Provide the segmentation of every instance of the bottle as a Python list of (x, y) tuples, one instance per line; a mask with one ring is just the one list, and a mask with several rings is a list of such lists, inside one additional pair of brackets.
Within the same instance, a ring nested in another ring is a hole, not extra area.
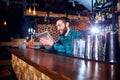
[(112, 8), (109, 8), (108, 15), (108, 19), (111, 20), (113, 16), (111, 10), (112, 12)]
[(102, 6), (105, 2), (105, 0), (101, 0), (100, 3)]
[(120, 11), (120, 0), (118, 0), (117, 5), (117, 11)]
[(34, 48), (34, 40), (32, 35), (31, 38), (28, 42), (28, 48)]
[(99, 12), (98, 15), (98, 22), (101, 22), (102, 18), (101, 12)]
[(105, 21), (105, 13), (102, 13), (101, 17), (101, 21)]
[(99, 14), (97, 13), (96, 12), (95, 19), (95, 23), (98, 23), (99, 18)]
[(94, 4), (95, 9), (99, 4), (97, 0), (96, 0)]

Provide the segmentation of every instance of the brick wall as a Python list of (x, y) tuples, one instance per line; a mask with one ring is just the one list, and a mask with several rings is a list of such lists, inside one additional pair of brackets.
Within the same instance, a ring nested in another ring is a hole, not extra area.
[[(38, 24), (36, 29), (38, 33), (40, 33), (46, 31), (46, 30), (50, 32), (50, 33), (56, 41), (59, 39), (59, 35), (56, 29), (55, 24)], [(71, 23), (71, 27), (76, 30), (87, 30), (90, 25), (90, 23), (84, 22), (76, 22), (78, 23), (75, 22), (73, 23)]]

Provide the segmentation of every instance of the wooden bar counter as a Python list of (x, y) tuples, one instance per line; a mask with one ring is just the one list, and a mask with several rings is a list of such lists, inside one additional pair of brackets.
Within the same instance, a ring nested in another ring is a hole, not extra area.
[(104, 62), (99, 62), (90, 60), (86, 60), (77, 58), (70, 57), (56, 54), (48, 53), (39, 49), (31, 49), (27, 48), (23, 49), (17, 48), (8, 48), (6, 49), (12, 53), (12, 64), (16, 74), (19, 80), (120, 80), (120, 65), (118, 64), (112, 64)]

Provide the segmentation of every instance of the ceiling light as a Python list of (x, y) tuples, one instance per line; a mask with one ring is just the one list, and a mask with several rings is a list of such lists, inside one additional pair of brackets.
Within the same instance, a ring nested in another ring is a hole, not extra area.
[(31, 13), (32, 12), (31, 7), (29, 7), (28, 12)]
[(36, 12), (35, 7), (34, 5), (33, 13), (35, 16)]
[(7, 21), (5, 21), (3, 23), (5, 27), (7, 25)]

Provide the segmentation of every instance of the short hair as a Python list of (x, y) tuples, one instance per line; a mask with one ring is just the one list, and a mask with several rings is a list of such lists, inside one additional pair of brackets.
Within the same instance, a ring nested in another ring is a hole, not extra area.
[(61, 20), (66, 23), (66, 22), (70, 22), (69, 18), (65, 17), (59, 17), (61, 18), (57, 18), (59, 19), (56, 21)]

